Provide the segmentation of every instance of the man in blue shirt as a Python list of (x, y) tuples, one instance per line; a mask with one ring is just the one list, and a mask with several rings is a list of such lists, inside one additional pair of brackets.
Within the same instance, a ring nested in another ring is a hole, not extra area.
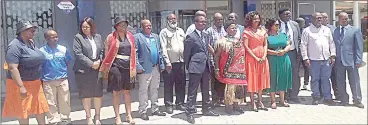
[(142, 20), (141, 22), (142, 32), (134, 35), (135, 47), (137, 59), (136, 70), (138, 74), (137, 77), (139, 84), (139, 113), (143, 120), (150, 120), (147, 114), (148, 102), (150, 98), (151, 102), (152, 115), (163, 116), (167, 115), (163, 112), (159, 111), (158, 104), (158, 90), (160, 82), (160, 74), (165, 68), (161, 52), (161, 48), (160, 39), (158, 35), (151, 32), (151, 22), (148, 20)]
[(69, 115), (71, 110), (70, 105), (70, 95), (68, 82), (67, 77), (67, 66), (71, 60), (71, 56), (67, 50), (67, 48), (57, 43), (58, 39), (58, 36), (55, 30), (47, 30), (44, 34), (47, 43), (44, 47), (40, 48), (41, 52), (45, 55), (46, 59), (43, 65), (42, 69), (42, 73), (41, 80), (43, 81), (43, 85), (44, 93), (46, 97), (49, 107), (49, 111), (47, 114), (48, 120), (50, 124), (56, 124), (60, 122), (65, 122), (70, 123)]

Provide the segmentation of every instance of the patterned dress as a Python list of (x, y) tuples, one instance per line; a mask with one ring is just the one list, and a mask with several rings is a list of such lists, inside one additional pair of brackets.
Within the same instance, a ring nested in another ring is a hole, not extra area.
[[(248, 84), (247, 88), (248, 92), (257, 92), (265, 89), (270, 88), (269, 66), (267, 58), (266, 60), (265, 60), (261, 63), (257, 62), (250, 54), (246, 53), (245, 60), (245, 66)], [(253, 54), (259, 58), (263, 58), (262, 57), (265, 53), (264, 45), (266, 41), (264, 40), (267, 36), (266, 30), (262, 29), (260, 33), (254, 33), (250, 28), (246, 28), (243, 33), (242, 36), (242, 40), (247, 39), (248, 41), (248, 45), (249, 49), (253, 52)]]
[(220, 54), (220, 58), (218, 59), (218, 63), (219, 75), (215, 77), (221, 82), (221, 83), (226, 85), (225, 89), (224, 98), (225, 104), (230, 105), (231, 105), (235, 102), (237, 103), (241, 103), (244, 99), (244, 86), (247, 84), (245, 72), (245, 51), (243, 42), (238, 40), (237, 38), (227, 37), (219, 39), (215, 42), (215, 47), (216, 51), (221, 51)]
[[(282, 56), (272, 55), (267, 55), (270, 66), (270, 88), (267, 90), (268, 92), (285, 91), (288, 89), (291, 89), (292, 85), (292, 74), (291, 63), (288, 55), (287, 53)], [(288, 38), (286, 34), (282, 33), (278, 33), (278, 35), (273, 36), (269, 36), (267, 37), (268, 43), (268, 48), (272, 50), (277, 51), (286, 47)]]

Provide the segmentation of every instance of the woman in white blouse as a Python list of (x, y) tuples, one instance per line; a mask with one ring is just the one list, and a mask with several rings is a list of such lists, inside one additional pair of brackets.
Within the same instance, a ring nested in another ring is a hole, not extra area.
[(90, 111), (91, 107), (91, 100), (93, 99), (94, 102), (95, 112), (94, 120), (95, 124), (100, 124), (100, 116), (101, 100), (103, 93), (103, 85), (101, 81), (98, 76), (98, 72), (102, 58), (103, 51), (104, 45), (101, 39), (101, 36), (94, 31), (96, 31), (94, 22), (92, 18), (88, 17), (81, 21), (80, 26), (80, 32), (75, 35), (73, 46), (73, 50), (75, 54), (75, 63), (73, 68), (75, 72), (75, 76), (76, 82), (78, 86), (79, 96), (82, 101), (83, 106), (86, 113), (87, 124), (93, 124)]

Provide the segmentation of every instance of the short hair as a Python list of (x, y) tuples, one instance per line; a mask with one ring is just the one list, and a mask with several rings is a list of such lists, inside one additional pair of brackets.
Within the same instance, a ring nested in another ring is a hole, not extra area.
[(169, 17), (169, 15), (174, 14), (172, 15), (177, 16), (173, 13), (170, 13), (168, 14), (166, 19), (170, 18)]
[(200, 17), (206, 18), (204, 17), (206, 16), (198, 15), (200, 16), (195, 16), (194, 21), (197, 22), (198, 22)]
[(48, 33), (52, 31), (57, 32), (53, 29), (46, 29), (44, 32), (44, 38), (47, 38), (48, 37)]
[(235, 26), (236, 24), (236, 23), (228, 21), (224, 24), (224, 29), (227, 30), (228, 28), (229, 27), (234, 24)]
[(295, 21), (298, 23), (300, 23), (305, 22), (304, 18), (299, 17), (299, 19), (298, 17)]
[(257, 25), (260, 26), (261, 25), (262, 19), (260, 14), (256, 11), (250, 11), (247, 15), (246, 13), (245, 19), (246, 27), (251, 27), (252, 26), (252, 22), (254, 19), (256, 15), (258, 15), (260, 19), (260, 23)]
[(268, 31), (270, 31), (272, 26), (279, 20), (275, 18), (270, 18), (266, 20), (265, 27)]
[(91, 17), (85, 17), (80, 23), (79, 27), (80, 29), (79, 33), (83, 35), (86, 35), (83, 33), (82, 26), (85, 21), (90, 27), (91, 33), (91, 35), (95, 35), (96, 33), (96, 27), (94, 21)]
[(290, 11), (290, 9), (286, 8), (282, 8), (284, 9), (280, 9), (278, 12), (279, 16), (280, 15), (287, 11)]
[(236, 20), (237, 18), (238, 20), (238, 15), (235, 13), (233, 12), (229, 14), (228, 17), (229, 19), (230, 15), (232, 15), (233, 14)]

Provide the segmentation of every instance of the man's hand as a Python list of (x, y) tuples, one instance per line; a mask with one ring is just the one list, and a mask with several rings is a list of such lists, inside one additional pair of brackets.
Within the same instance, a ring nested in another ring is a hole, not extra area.
[(331, 66), (333, 66), (335, 62), (335, 59), (331, 58), (330, 61)]
[(356, 64), (357, 69), (358, 68), (362, 67), (362, 64)]
[(96, 70), (99, 68), (100, 64), (100, 60), (96, 60), (98, 61), (93, 62), (92, 68)]
[(145, 71), (143, 70), (138, 70), (137, 68), (136, 72), (139, 73), (143, 73)]
[(172, 68), (171, 64), (167, 64), (165, 69), (166, 69), (167, 72), (170, 73), (172, 69)]
[(20, 93), (20, 95), (22, 98), (22, 99), (26, 98), (27, 94), (27, 91), (25, 87), (23, 86), (22, 85), (19, 89)]
[(309, 67), (310, 67), (310, 60), (308, 59), (306, 60), (304, 60), (306, 66)]

